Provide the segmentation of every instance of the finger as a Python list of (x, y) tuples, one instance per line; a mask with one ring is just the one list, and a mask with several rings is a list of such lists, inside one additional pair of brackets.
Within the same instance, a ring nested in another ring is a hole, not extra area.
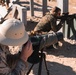
[(33, 43), (29, 42), (30, 46), (29, 44), (29, 48), (28, 53), (29, 51), (32, 55), (33, 52), (33, 49), (32, 44)]
[(29, 45), (29, 41), (27, 42), (23, 45), (23, 49), (28, 50)]
[(33, 52), (33, 48), (31, 42), (28, 50), (28, 52)]

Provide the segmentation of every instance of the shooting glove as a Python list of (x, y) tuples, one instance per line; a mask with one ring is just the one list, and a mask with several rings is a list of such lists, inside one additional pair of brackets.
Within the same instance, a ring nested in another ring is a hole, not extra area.
[(43, 32), (38, 32), (31, 30), (33, 31), (28, 32), (29, 37), (30, 36), (34, 36), (38, 34), (39, 35), (43, 34), (41, 33)]
[(33, 36), (37, 34), (33, 31), (29, 31), (31, 32), (27, 32), (29, 36)]

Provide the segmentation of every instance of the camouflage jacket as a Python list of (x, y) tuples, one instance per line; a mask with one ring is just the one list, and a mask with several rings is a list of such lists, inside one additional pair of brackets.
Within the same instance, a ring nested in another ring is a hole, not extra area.
[(55, 18), (52, 14), (46, 14), (40, 21), (36, 26), (34, 29), (34, 31), (38, 32), (42, 31), (45, 32), (49, 32), (51, 30), (55, 32), (57, 32), (62, 26), (61, 21), (57, 26), (56, 22), (57, 22), (56, 16)]
[[(0, 47), (0, 75), (25, 75), (26, 69), (26, 67), (25, 62), (20, 59), (19, 58), (19, 54), (13, 55), (11, 55), (7, 49), (8, 48), (4, 48)], [(5, 51), (5, 49), (6, 49), (6, 50)], [(15, 57), (14, 58), (14, 56), (15, 56)]]

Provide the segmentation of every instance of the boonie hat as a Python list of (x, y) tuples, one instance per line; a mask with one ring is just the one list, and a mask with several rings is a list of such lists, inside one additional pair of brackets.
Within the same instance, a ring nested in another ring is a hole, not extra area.
[(4, 45), (13, 46), (18, 46), (23, 44), (27, 42), (29, 37), (28, 36), (27, 32), (26, 32), (24, 24), (19, 20), (12, 18), (13, 19), (9, 19), (3, 22), (0, 26), (0, 43)]

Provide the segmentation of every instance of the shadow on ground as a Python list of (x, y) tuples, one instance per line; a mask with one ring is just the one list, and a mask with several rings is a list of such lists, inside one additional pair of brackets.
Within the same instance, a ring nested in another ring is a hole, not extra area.
[[(76, 74), (71, 67), (67, 66), (64, 65), (56, 62), (51, 62), (47, 61), (47, 66), (49, 71), (49, 75), (76, 75)], [(31, 70), (34, 75), (38, 75), (38, 70), (39, 64), (35, 64), (32, 69), (33, 70)], [(42, 68), (41, 75), (47, 75), (46, 68), (45, 70), (45, 66), (46, 65), (42, 64)], [(28, 74), (31, 75), (31, 72)], [(43, 61), (43, 63), (44, 63), (44, 62)], [(30, 63), (30, 65), (31, 65), (31, 64)]]
[(70, 58), (68, 57), (72, 58), (76, 58), (76, 44), (72, 44), (65, 41), (63, 42), (63, 46), (58, 48), (59, 49), (53, 49), (55, 48), (51, 49), (45, 50), (47, 53), (48, 54), (49, 54), (61, 57), (66, 57)]

